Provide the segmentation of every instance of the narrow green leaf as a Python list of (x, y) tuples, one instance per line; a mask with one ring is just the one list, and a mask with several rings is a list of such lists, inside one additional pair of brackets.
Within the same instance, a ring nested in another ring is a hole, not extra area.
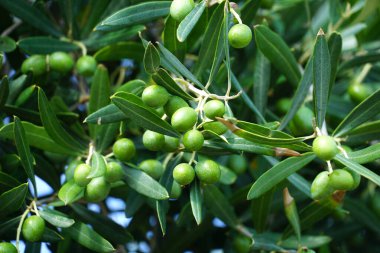
[(1, 171), (0, 172), (0, 185), (5, 186), (11, 188), (18, 187), (16, 186), (20, 185), (20, 182), (12, 176), (8, 174)]
[(248, 1), (244, 1), (244, 4), (241, 9), (241, 18), (244, 24), (251, 24), (255, 17), (258, 10), (260, 6), (261, 1), (259, 0), (246, 0)]
[[(8, 98), (9, 94), (9, 83), (8, 78), (9, 77), (5, 76), (1, 79), (0, 86), (0, 109), (2, 109), (6, 102)], [(1, 62), (0, 64), (2, 64)]]
[(350, 212), (350, 216), (357, 222), (367, 227), (373, 231), (378, 234), (380, 233), (380, 220), (379, 218), (373, 211), (366, 207), (366, 203), (364, 201), (355, 199), (347, 198), (344, 202), (344, 208), (346, 208)]
[(84, 121), (85, 122), (99, 125), (113, 123), (122, 121), (127, 119), (128, 118), (117, 106), (113, 104), (110, 104), (106, 106), (89, 115)]
[(265, 231), (266, 227), (268, 224), (268, 218), (270, 214), (270, 209), (272, 205), (274, 192), (275, 192), (275, 188), (272, 188), (272, 189), (263, 194), (257, 198), (253, 199), (252, 202), (252, 217), (254, 226), (256, 230), (260, 233)]
[(85, 146), (76, 139), (66, 131), (62, 125), (60, 124), (56, 115), (53, 111), (45, 94), (40, 87), (38, 90), (38, 108), (39, 106), (41, 120), (44, 127), (49, 136), (58, 144), (70, 149), (74, 151), (80, 152), (84, 150)]
[(252, 199), (258, 197), (269, 190), (275, 186), (283, 180), (305, 166), (315, 158), (315, 154), (308, 153), (301, 156), (288, 158), (277, 164), (261, 176), (259, 178), (252, 186), (247, 195), (247, 199)]
[(97, 152), (93, 152), (93, 154), (91, 158), (91, 171), (87, 178), (94, 178), (99, 177), (104, 175), (106, 171), (106, 163), (105, 159), (101, 154)]
[[(332, 240), (332, 238), (328, 236), (323, 235), (313, 236), (303, 235), (301, 239), (299, 240), (295, 237), (290, 237), (285, 240), (280, 242), (279, 245), (286, 248), (298, 248), (300, 244), (301, 245), (308, 248), (309, 249), (314, 249), (319, 248), (330, 243)], [(306, 252), (315, 252), (310, 250)]]
[(220, 165), (221, 174), (219, 182), (222, 184), (231, 185), (236, 182), (237, 178), (237, 175), (230, 169), (224, 166)]
[(74, 181), (75, 180), (71, 180), (67, 182), (59, 189), (58, 195), (59, 199), (63, 201), (65, 205), (67, 205), (74, 202), (78, 200), (84, 196), (84, 188), (77, 185)]
[(349, 69), (354, 68), (354, 67), (363, 65), (367, 63), (374, 63), (380, 61), (380, 53), (376, 53), (372, 52), (364, 55), (360, 55), (356, 56), (351, 59), (344, 62), (339, 66), (338, 73), (342, 72)]
[(301, 237), (301, 231), (299, 218), (296, 204), (294, 199), (290, 194), (288, 188), (284, 188), (283, 193), (283, 197), (285, 213), (288, 220), (292, 227), (295, 232), (297, 239), (298, 243), (300, 243)]
[(63, 229), (63, 231), (68, 234), (67, 235), (80, 244), (87, 248), (99, 253), (112, 252), (115, 250), (111, 244), (105, 239), (88, 226), (85, 224), (80, 222), (76, 222), (74, 225), (68, 228)]
[[(17, 46), (15, 41), (11, 38), (7, 36), (0, 36), (0, 52), (4, 52), (7, 53), (11, 52), (15, 50)], [(0, 61), (0, 64), (2, 64), (2, 61)]]
[(317, 127), (322, 128), (326, 113), (330, 87), (331, 68), (331, 64), (330, 55), (325, 35), (322, 29), (318, 33), (317, 38), (314, 49), (313, 58), (313, 67), (314, 97), (314, 111), (316, 118)]
[(126, 115), (131, 118), (140, 126), (152, 131), (175, 137), (179, 136), (176, 130), (167, 122), (161, 119), (154, 110), (145, 105), (140, 98), (133, 94), (124, 92), (118, 92), (111, 97), (113, 103)]
[(328, 44), (330, 56), (331, 66), (330, 81), (329, 88), (330, 86), (329, 95), (335, 82), (335, 80), (338, 68), (338, 65), (340, 58), (342, 50), (342, 37), (339, 33), (335, 32), (333, 32), (330, 36), (328, 40)]
[(190, 197), (191, 209), (196, 222), (199, 226), (201, 224), (203, 217), (203, 196), (201, 187), (199, 182), (197, 181), (199, 180), (194, 180), (194, 182), (191, 187), (190, 192)]
[(367, 121), (371, 119), (380, 113), (380, 89), (379, 89), (365, 100), (355, 107), (338, 126), (334, 131), (333, 134), (336, 138), (344, 135), (356, 127)]
[(16, 231), (16, 229), (20, 221), (21, 217), (21, 215), (14, 218), (10, 219), (9, 219), (1, 223), (0, 224), (0, 235), (2, 235), (9, 232), (10, 231), (14, 230), (15, 233)]
[(72, 226), (75, 222), (74, 220), (69, 218), (64, 214), (58, 211), (47, 208), (46, 208), (42, 210), (39, 210), (39, 213), (42, 218), (54, 226), (58, 227), (65, 228)]
[(171, 52), (181, 61), (184, 59), (186, 52), (187, 43), (178, 41), (177, 36), (177, 34), (178, 22), (175, 20), (169, 15), (166, 20), (165, 25), (165, 27), (163, 33), (163, 42), (165, 47)]
[(139, 43), (128, 41), (126, 42), (122, 42), (104, 47), (105, 48), (102, 48), (94, 54), (95, 59), (98, 61), (116, 61), (124, 59), (132, 59), (137, 61), (140, 62), (143, 60), (144, 52), (144, 47)]
[(129, 189), (127, 193), (126, 199), (125, 204), (126, 202), (125, 214), (127, 218), (132, 218), (135, 214), (145, 202), (145, 197), (134, 190), (133, 189)]
[(25, 199), (28, 191), (28, 185), (29, 184), (25, 183), (13, 188), (10, 190), (5, 192), (0, 195), (0, 212), (3, 216), (4, 215), (11, 213), (19, 209), (24, 202)]
[(160, 62), (160, 58), (158, 50), (155, 47), (151, 42), (149, 42), (145, 50), (144, 57), (144, 65), (145, 71), (149, 74), (154, 74), (157, 70), (159, 68)]
[(100, 1), (94, 0), (90, 0), (87, 5), (87, 8), (89, 8), (88, 17), (87, 15), (83, 15), (86, 19), (84, 25), (81, 29), (80, 34), (81, 32), (81, 37), (84, 38), (89, 34), (100, 20), (100, 19), (106, 10), (109, 5), (111, 1), (112, 0), (106, 0)]
[(378, 143), (357, 151), (352, 152), (348, 154), (350, 160), (360, 164), (363, 164), (371, 162), (376, 160), (380, 158), (380, 143)]
[(279, 35), (272, 31), (265, 25), (255, 25), (254, 30), (255, 38), (258, 48), (274, 66), (286, 76), (288, 80), (293, 86), (297, 86), (300, 80), (301, 76), (299, 68), (296, 60), (289, 48), (284, 41)]
[(184, 42), (195, 26), (205, 10), (207, 1), (203, 0), (198, 4), (195, 7), (182, 21), (179, 25), (177, 32), (177, 37), (180, 42)]
[(103, 20), (100, 24), (95, 27), (96, 30), (116, 30), (122, 27), (138, 24), (142, 24), (155, 19), (165, 16), (169, 14), (171, 2), (169, 1), (151, 1), (153, 2), (148, 2), (130, 6), (120, 10)]
[(107, 124), (101, 127), (99, 131), (98, 130), (98, 135), (96, 138), (96, 150), (100, 153), (110, 147), (114, 140), (119, 128), (120, 123), (110, 123), (112, 124)]
[(258, 51), (256, 55), (255, 66), (254, 79), (253, 98), (258, 110), (263, 115), (265, 114), (265, 110), (267, 102), (269, 86), (270, 84), (270, 63), (266, 57), (265, 57), (261, 51)]
[(26, 137), (25, 131), (21, 122), (19, 118), (15, 116), (14, 121), (14, 137), (16, 146), (20, 159), (22, 165), (28, 177), (31, 181), (33, 186), (34, 191), (34, 195), (36, 196), (38, 195), (37, 190), (35, 178), (34, 168), (34, 159), (31, 153), (28, 141)]
[(72, 43), (68, 41), (64, 41), (57, 39), (49, 37), (39, 36), (35, 37), (31, 37), (23, 39), (17, 42), (19, 47), (26, 53), (29, 54), (49, 54), (58, 51), (62, 51), (69, 52), (79, 50), (79, 47), (75, 44)]

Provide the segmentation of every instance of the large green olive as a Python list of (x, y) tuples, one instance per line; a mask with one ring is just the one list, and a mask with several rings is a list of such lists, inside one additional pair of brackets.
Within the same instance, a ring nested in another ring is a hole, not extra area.
[(108, 182), (112, 183), (116, 182), (120, 180), (124, 177), (124, 174), (122, 166), (119, 163), (115, 162), (109, 162), (107, 165), (106, 169), (105, 178)]
[(165, 139), (164, 135), (159, 133), (148, 130), (143, 134), (143, 140), (142, 138), (143, 144), (148, 150), (154, 151), (158, 151), (162, 149), (165, 143)]
[(45, 221), (39, 216), (34, 215), (29, 217), (24, 221), (24, 222), (22, 226), (22, 232), (24, 239), (31, 242), (35, 242), (40, 241), (45, 230)]
[(152, 85), (145, 88), (142, 94), (142, 99), (145, 104), (151, 107), (156, 108), (164, 106), (167, 102), (169, 98), (169, 94), (165, 88), (161, 86), (157, 85)]
[(168, 136), (164, 136), (165, 140), (164, 146), (163, 147), (163, 151), (168, 152), (173, 152), (177, 150), (179, 146), (179, 139), (175, 137)]
[(333, 159), (335, 156), (339, 151), (337, 146), (333, 138), (329, 136), (320, 136), (316, 138), (315, 138), (312, 145), (312, 149), (316, 156), (323, 160), (327, 161)]
[(334, 190), (330, 185), (329, 181), (330, 179), (329, 174), (327, 171), (323, 171), (318, 174), (313, 181), (311, 187), (311, 194), (312, 198), (317, 200), (328, 196), (331, 195)]
[(353, 188), (355, 184), (354, 180), (352, 176), (348, 171), (341, 169), (336, 169), (331, 173), (329, 182), (330, 186), (337, 190), (349, 190)]
[(170, 7), (170, 14), (174, 20), (181, 22), (192, 10), (194, 8), (195, 4), (193, 0), (173, 0), (173, 1)]
[(108, 195), (112, 186), (106, 181), (105, 177), (101, 176), (102, 177), (97, 177), (92, 179), (88, 185), (86, 186), (85, 193), (85, 199), (90, 202), (99, 202), (105, 199)]
[(200, 131), (196, 130), (190, 130), (186, 132), (183, 137), (183, 144), (187, 150), (192, 151), (197, 151), (201, 149), (203, 145), (204, 141), (204, 139), (203, 135)]
[(180, 97), (176, 96), (171, 96), (166, 104), (165, 103), (164, 110), (165, 112), (168, 117), (172, 117), (173, 114), (179, 109), (185, 107), (189, 107), (189, 106), (185, 100)]
[(139, 165), (138, 167), (150, 176), (155, 179), (159, 179), (162, 175), (164, 171), (164, 168), (161, 162), (158, 161), (153, 159), (147, 159), (149, 160), (142, 161)]
[(97, 63), (95, 59), (91, 56), (85, 55), (83, 56), (82, 56), (77, 60), (75, 68), (79, 75), (82, 75), (86, 77), (92, 76), (95, 72), (97, 67)]
[(248, 166), (248, 165), (247, 161), (245, 157), (241, 155), (232, 155), (228, 157), (227, 166), (233, 170), (236, 174), (242, 174), (247, 170)]
[(189, 184), (194, 180), (195, 174), (193, 167), (186, 163), (180, 163), (174, 168), (173, 173), (173, 177), (176, 182), (181, 185), (185, 185)]
[(173, 181), (173, 182), (170, 194), (170, 198), (173, 199), (177, 199), (181, 196), (182, 190), (180, 185), (175, 181)]
[(32, 72), (34, 76), (39, 76), (45, 73), (47, 68), (46, 61), (46, 57), (42, 55), (32, 55), (23, 62), (21, 68), (22, 73), (26, 74), (28, 71)]
[(78, 165), (75, 170), (74, 173), (74, 180), (76, 184), (83, 187), (90, 183), (91, 179), (92, 178), (88, 178), (88, 176), (91, 172), (91, 167), (88, 165), (83, 163), (79, 165)]
[(222, 135), (227, 132), (228, 128), (222, 123), (218, 121), (214, 121), (212, 122), (207, 122), (203, 124), (203, 129), (211, 131), (219, 135)]
[(74, 61), (70, 55), (68, 53), (64, 52), (55, 52), (51, 54), (49, 58), (49, 63), (50, 69), (61, 73), (66, 73), (70, 71), (74, 66)]
[(184, 132), (191, 129), (196, 123), (198, 118), (198, 116), (196, 112), (193, 108), (189, 107), (185, 107), (178, 109), (172, 116), (171, 121), (171, 125), (177, 130), (181, 132)]
[(208, 184), (212, 184), (218, 182), (220, 178), (221, 174), (221, 172), (220, 168), (218, 164), (212, 160), (205, 160), (197, 163), (195, 167), (196, 174), (199, 180), (204, 183)]
[(132, 140), (131, 140), (127, 138), (121, 138), (114, 143), (113, 148), (113, 152), (115, 157), (119, 160), (124, 162), (128, 161), (133, 157), (135, 156), (136, 150), (135, 146)]
[(228, 34), (228, 39), (231, 46), (235, 48), (243, 48), (247, 46), (248, 46), (252, 39), (252, 32), (250, 28), (247, 25), (243, 24), (237, 24), (233, 26), (232, 26)]
[(348, 89), (348, 93), (352, 101), (359, 103), (366, 99), (367, 97), (371, 95), (371, 90), (368, 86), (361, 84), (354, 83), (350, 85)]
[(225, 106), (223, 102), (219, 100), (209, 100), (204, 106), (204, 112), (207, 118), (208, 117), (210, 119), (214, 119), (217, 117), (223, 117), (223, 116), (225, 112)]

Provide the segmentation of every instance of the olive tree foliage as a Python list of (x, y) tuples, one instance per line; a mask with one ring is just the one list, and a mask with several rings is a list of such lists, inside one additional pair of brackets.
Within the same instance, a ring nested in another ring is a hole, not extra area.
[[(380, 2), (370, 0), (330, 1), (287, 0), (203, 1), (66, 0), (0, 0), (0, 39), (1, 76), (0, 95), (0, 252), (18, 252), (25, 243), (25, 252), (39, 252), (46, 247), (53, 252), (181, 252), (185, 251), (206, 252), (216, 249), (234, 252), (377, 252), (380, 230), (380, 167), (380, 101), (379, 50)], [(42, 180), (53, 190), (42, 195)]]

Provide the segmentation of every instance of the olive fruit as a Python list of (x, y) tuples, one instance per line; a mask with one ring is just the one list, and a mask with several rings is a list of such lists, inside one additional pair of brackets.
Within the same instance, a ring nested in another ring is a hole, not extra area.
[(119, 163), (115, 162), (109, 162), (106, 167), (106, 172), (104, 176), (105, 176), (106, 181), (113, 183), (122, 179), (124, 175), (122, 167)]
[(23, 62), (21, 68), (22, 73), (26, 74), (28, 71), (32, 72), (34, 76), (39, 76), (45, 73), (46, 71), (47, 66), (46, 63), (46, 57), (42, 55), (32, 55)]
[(82, 161), (78, 160), (72, 160), (68, 165), (66, 169), (65, 168), (65, 172), (66, 180), (68, 181), (72, 179), (73, 179), (75, 170), (78, 165), (82, 164)]
[(133, 157), (135, 156), (136, 150), (135, 146), (132, 140), (131, 140), (127, 138), (121, 138), (114, 143), (113, 148), (113, 152), (115, 157), (119, 160), (124, 162), (128, 161)]
[(350, 173), (352, 177), (354, 182), (352, 186), (349, 190), (353, 190), (357, 188), (360, 184), (361, 180), (361, 175), (354, 171), (348, 168), (346, 168), (342, 169)]
[(203, 135), (200, 131), (196, 130), (190, 130), (186, 132), (183, 137), (183, 143), (186, 149), (190, 151), (197, 151), (201, 149), (203, 145), (204, 141), (204, 139)]
[(209, 100), (204, 106), (204, 112), (207, 118), (214, 119), (217, 117), (221, 117), (224, 115), (225, 111), (225, 106), (223, 102), (219, 100)]
[(329, 136), (320, 136), (314, 139), (312, 146), (312, 149), (316, 156), (323, 160), (327, 161), (333, 159), (335, 156), (339, 151), (337, 146), (333, 138)]
[(333, 190), (330, 185), (329, 181), (330, 179), (329, 174), (327, 171), (323, 171), (318, 174), (313, 181), (311, 187), (311, 195), (313, 199), (321, 199), (328, 196), (328, 195), (332, 194)]
[(180, 196), (182, 192), (181, 186), (175, 181), (173, 181), (173, 182), (170, 194), (170, 198), (173, 199), (178, 199)]
[(232, 26), (228, 34), (228, 39), (231, 46), (235, 48), (243, 48), (247, 46), (248, 46), (252, 39), (252, 32), (250, 28), (247, 25), (243, 24), (237, 24), (233, 26)]
[(145, 104), (151, 107), (156, 108), (164, 106), (167, 102), (169, 98), (169, 94), (165, 88), (161, 86), (153, 84), (145, 88), (142, 94), (142, 99)]
[(85, 199), (90, 202), (99, 202), (103, 200), (107, 197), (109, 193), (111, 188), (110, 184), (106, 181), (105, 177), (101, 176), (102, 177), (97, 177), (92, 179), (88, 185), (86, 186), (85, 193)]
[(163, 151), (169, 152), (173, 152), (177, 150), (179, 146), (179, 139), (175, 137), (168, 136), (164, 136), (165, 140), (164, 142)]
[(75, 68), (76, 68), (77, 73), (86, 77), (92, 76), (95, 72), (96, 71), (97, 63), (95, 59), (91, 56), (83, 55), (85, 56), (82, 56), (77, 60)]
[(163, 173), (164, 172), (164, 168), (161, 162), (158, 161), (153, 159), (149, 159), (141, 162), (138, 167), (150, 176), (155, 179), (159, 179)]
[(290, 99), (288, 98), (283, 98), (279, 100), (278, 100), (276, 104), (276, 110), (281, 114), (286, 114), (287, 112), (291, 107), (291, 103), (292, 103)]
[(195, 174), (194, 170), (192, 166), (186, 163), (180, 163), (174, 168), (173, 173), (173, 177), (176, 182), (181, 185), (187, 185), (191, 183), (194, 180)]
[(173, 1), (170, 7), (170, 14), (172, 18), (179, 22), (183, 20), (192, 10), (195, 6), (195, 4), (193, 0), (173, 0)]
[(87, 185), (91, 180), (91, 178), (87, 178), (88, 176), (91, 172), (91, 167), (88, 165), (83, 163), (79, 165), (78, 165), (75, 170), (74, 173), (74, 180), (76, 184), (83, 187)]
[(211, 122), (207, 122), (203, 124), (203, 128), (206, 130), (211, 131), (219, 135), (222, 135), (227, 132), (228, 128), (222, 123), (218, 121), (215, 121)]
[(159, 117), (161, 117), (165, 115), (165, 112), (163, 107), (161, 106), (162, 107), (155, 108), (155, 111)]
[(249, 238), (245, 236), (241, 235), (237, 235), (233, 240), (233, 244), (234, 252), (239, 253), (248, 253), (250, 252), (250, 248), (252, 243), (252, 240)]
[(45, 230), (45, 221), (39, 216), (34, 215), (29, 217), (24, 221), (24, 222), (22, 226), (22, 233), (25, 240), (32, 242), (40, 241)]
[(153, 151), (157, 151), (161, 150), (164, 145), (165, 141), (165, 139), (164, 135), (159, 133), (148, 130), (144, 132), (143, 137), (143, 145), (149, 150)]
[(355, 183), (353, 178), (351, 174), (347, 171), (342, 169), (336, 169), (330, 174), (330, 178), (329, 182), (330, 186), (337, 190), (348, 190), (352, 189)]
[(230, 155), (227, 162), (228, 167), (232, 169), (236, 174), (240, 174), (244, 173), (247, 169), (248, 168), (248, 164), (246, 159), (244, 156), (240, 155)]
[(49, 58), (49, 65), (50, 69), (61, 73), (66, 73), (73, 69), (74, 64), (74, 60), (72, 58), (68, 53), (62, 52), (55, 52), (51, 54)]
[(215, 183), (219, 181), (221, 175), (221, 171), (219, 165), (215, 162), (211, 160), (205, 160), (197, 163), (195, 167), (195, 171), (197, 176), (200, 181), (207, 184), (211, 184)]
[(294, 134), (298, 136), (312, 134), (314, 130), (313, 128), (312, 121), (314, 117), (314, 115), (313, 111), (309, 108), (305, 106), (301, 106), (301, 107), (296, 113), (292, 121), (294, 124), (294, 128), (292, 132), (294, 132)]
[(361, 84), (354, 83), (350, 85), (348, 89), (348, 93), (352, 101), (359, 103), (366, 99), (367, 97), (371, 95), (371, 91), (369, 87)]
[(171, 125), (177, 130), (181, 132), (184, 132), (190, 129), (196, 124), (198, 117), (197, 113), (196, 112), (193, 108), (189, 107), (185, 107), (178, 109), (172, 116), (171, 121)]
[(13, 244), (6, 242), (1, 242), (0, 245), (0, 253), (17, 253), (17, 249), (16, 248)]
[(179, 109), (185, 107), (189, 107), (189, 106), (185, 100), (180, 97), (176, 96), (171, 96), (167, 102), (164, 107), (164, 110), (167, 116), (170, 117)]

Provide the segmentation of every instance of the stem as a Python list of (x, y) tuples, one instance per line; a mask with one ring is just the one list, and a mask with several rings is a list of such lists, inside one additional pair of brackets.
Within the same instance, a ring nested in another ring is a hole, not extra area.
[(163, 162), (163, 167), (166, 168), (168, 163), (169, 163), (170, 159), (173, 157), (174, 153), (169, 153), (165, 158)]
[(367, 63), (363, 68), (359, 75), (356, 79), (355, 81), (360, 84), (365, 78), (369, 72), (371, 70), (372, 66), (371, 64)]
[(21, 232), (23, 223), (26, 217), (29, 213), (31, 208), (35, 203), (34, 199), (32, 202), (27, 208), (22, 215), (17, 229), (16, 240), (16, 248), (18, 253), (20, 253), (19, 245), (20, 237)]
[(340, 145), (337, 146), (340, 151), (341, 151), (345, 158), (349, 158), (348, 154), (344, 148)]
[(94, 150), (94, 146), (93, 142), (90, 142), (89, 147), (89, 153), (86, 160), (86, 164), (89, 165), (90, 165), (91, 158), (93, 154)]
[(333, 173), (333, 169), (331, 163), (331, 161), (326, 161), (328, 166), (328, 170), (329, 174)]
[(32, 202), (33, 206), (33, 210), (34, 209), (37, 216), (40, 216), (37, 206), (35, 201)]
[(22, 24), (22, 21), (21, 20), (17, 20), (17, 21), (4, 30), (1, 34), (1, 36), (6, 36), (13, 32), (16, 28)]
[(83, 56), (87, 55), (87, 49), (83, 42), (77, 41), (72, 41), (73, 43), (77, 45), (81, 49), (82, 53)]
[(106, 159), (111, 157), (114, 156), (114, 153), (112, 152), (104, 156)]
[(238, 13), (232, 8), (230, 8), (230, 11), (237, 20), (239, 24), (243, 24), (243, 23)]
[(190, 165), (194, 162), (195, 156), (197, 152), (195, 151), (193, 151), (189, 162), (187, 163)]

